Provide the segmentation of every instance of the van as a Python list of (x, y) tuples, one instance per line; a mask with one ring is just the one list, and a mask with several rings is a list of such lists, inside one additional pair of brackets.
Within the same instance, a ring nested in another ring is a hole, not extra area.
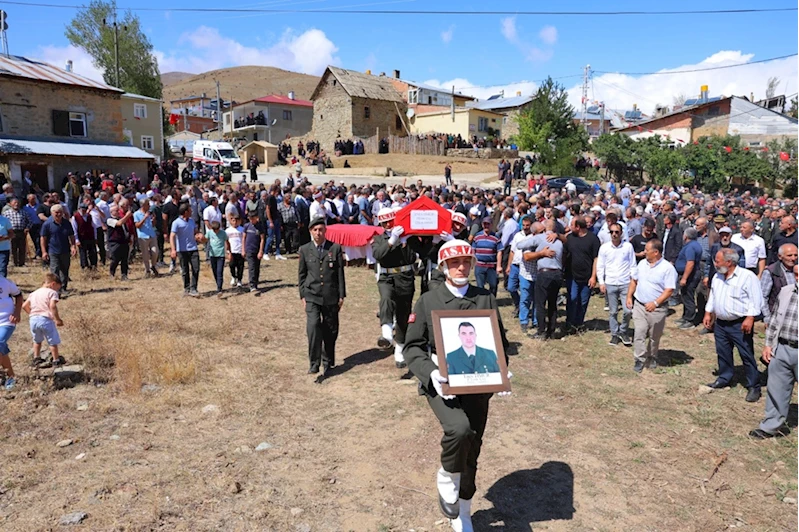
[(233, 172), (241, 172), (242, 164), (240, 159), (233, 148), (229, 143), (225, 142), (202, 140), (196, 140), (193, 145), (193, 160), (198, 161), (206, 165), (214, 166), (219, 165), (229, 168)]

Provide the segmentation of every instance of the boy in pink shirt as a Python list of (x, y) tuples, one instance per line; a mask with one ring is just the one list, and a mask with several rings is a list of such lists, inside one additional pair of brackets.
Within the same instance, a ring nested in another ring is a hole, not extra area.
[(60, 318), (57, 307), (61, 285), (59, 278), (54, 273), (46, 273), (42, 287), (32, 292), (21, 308), (30, 315), (30, 328), (33, 339), (33, 361), (35, 365), (40, 365), (45, 362), (40, 356), (43, 339), (47, 339), (52, 355), (52, 366), (60, 366), (65, 364), (64, 358), (59, 355), (60, 336), (56, 327), (64, 325)]

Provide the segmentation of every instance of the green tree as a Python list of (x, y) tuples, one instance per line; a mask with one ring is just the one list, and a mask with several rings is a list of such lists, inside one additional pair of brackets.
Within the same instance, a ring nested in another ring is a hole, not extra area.
[(92, 0), (89, 5), (81, 8), (66, 28), (66, 36), (72, 45), (83, 49), (92, 57), (94, 65), (102, 70), (105, 82), (126, 91), (158, 99), (162, 98), (162, 85), (157, 61), (153, 53), (153, 46), (141, 30), (139, 18), (128, 10), (118, 22), (119, 80), (117, 84), (113, 21), (117, 10), (116, 1)]
[(567, 174), (574, 171), (574, 161), (588, 147), (588, 136), (586, 131), (573, 121), (574, 110), (568, 101), (568, 94), (563, 86), (548, 78), (538, 89), (529, 105), (517, 118), (519, 129), (518, 141), (521, 149), (537, 152), (540, 171), (557, 175)]
[[(796, 197), (797, 191), (797, 155), (797, 139), (793, 138), (786, 138), (781, 141), (777, 140), (773, 140), (767, 143), (768, 151), (761, 152), (760, 157), (766, 167), (764, 171), (769, 191), (773, 194), (778, 185), (782, 187), (784, 195), (791, 197)], [(783, 161), (779, 154), (786, 153), (791, 157), (788, 161)]]
[(790, 100), (790, 106), (787, 114), (793, 118), (799, 118), (799, 106), (798, 97), (795, 97)]
[(685, 174), (684, 170), (686, 162), (681, 149), (671, 146), (669, 141), (657, 135), (634, 142), (641, 161), (641, 165), (651, 181), (660, 185), (675, 185), (690, 181), (690, 177)]

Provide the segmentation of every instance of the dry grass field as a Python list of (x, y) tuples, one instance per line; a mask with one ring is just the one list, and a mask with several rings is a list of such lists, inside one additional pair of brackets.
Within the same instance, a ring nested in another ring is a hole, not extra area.
[[(375, 350), (377, 293), (373, 273), (360, 267), (347, 270), (348, 290), (337, 351), (340, 366), (320, 384), (307, 374), (305, 319), (296, 291), (296, 260), (264, 263), (261, 293), (228, 293), (220, 300), (213, 296), (209, 268), (204, 267), (200, 282), (201, 299), (182, 299), (179, 275), (145, 281), (137, 263), (127, 283), (109, 281), (104, 274), (91, 279), (74, 266), (72, 286), (78, 292), (61, 303), (63, 354), (70, 362), (84, 363), (93, 380), (70, 389), (54, 390), (27, 367), (30, 336), (26, 317), (11, 340), (12, 358), (21, 378), (13, 393), (0, 392), (0, 529), (7, 531), (56, 530), (64, 514), (85, 512), (81, 530), (442, 531), (448, 529), (437, 507), (434, 480), (438, 462), (440, 429), (412, 379), (404, 379), (388, 353)], [(671, 318), (662, 346), (660, 370), (634, 375), (630, 349), (609, 346), (601, 298), (593, 297), (589, 314), (596, 331), (546, 343), (530, 340), (511, 324), (508, 335), (520, 353), (511, 359), (513, 395), (493, 399), (478, 474), (474, 521), (477, 530), (721, 531), (732, 527), (756, 531), (796, 530), (797, 436), (757, 443), (746, 436), (763, 415), (764, 403), (747, 404), (743, 387), (707, 394), (698, 393), (700, 385), (711, 381), (715, 362), (712, 339), (676, 329)], [(11, 273), (26, 293), (40, 285), (40, 268), (30, 266)], [(510, 299), (500, 290), (504, 323), (512, 324)]]
[(457, 182), (458, 174), (487, 173), (497, 174), (497, 165), (500, 159), (483, 159), (457, 158), (441, 156), (401, 154), (366, 154), (354, 156), (331, 157), (336, 168), (342, 168), (345, 158), (353, 168), (372, 167), (389, 167), (398, 175), (440, 175), (443, 182), (444, 168), (447, 162), (451, 164), (454, 178)]

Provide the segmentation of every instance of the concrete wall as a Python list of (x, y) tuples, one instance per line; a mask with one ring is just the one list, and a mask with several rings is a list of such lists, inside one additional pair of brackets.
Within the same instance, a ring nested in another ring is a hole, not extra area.
[(333, 145), (337, 136), (346, 139), (353, 137), (352, 118), (352, 104), (346, 91), (338, 84), (333, 76), (327, 76), (321, 83), (325, 83), (314, 101), (312, 137), (320, 142), (327, 151), (332, 152)]
[(519, 151), (517, 150), (493, 148), (482, 148), (475, 150), (472, 148), (466, 148), (462, 149), (447, 149), (446, 157), (467, 158), (494, 159), (508, 158), (513, 159), (519, 157)]
[(71, 138), (54, 135), (52, 111), (56, 110), (85, 113), (87, 125), (87, 140), (118, 143), (123, 141), (123, 126), (120, 101), (120, 93), (81, 88), (68, 85), (43, 82), (3, 76), (0, 83), (0, 113), (2, 113), (2, 134), (14, 137), (47, 137), (57, 141)]
[[(123, 124), (123, 132), (130, 132), (131, 145), (144, 150), (160, 159), (164, 158), (161, 106), (161, 102), (142, 99), (123, 95), (121, 99), (121, 108)], [(136, 119), (134, 115), (134, 104), (146, 105), (146, 118)], [(141, 137), (148, 136), (153, 137), (153, 149), (145, 149)]]
[(462, 138), (469, 139), (473, 136), (484, 137), (488, 136), (488, 131), (479, 131), (479, 118), (486, 118), (488, 122), (488, 127), (498, 130), (503, 134), (503, 116), (496, 113), (474, 109), (456, 109), (454, 121), (451, 112), (444, 112), (432, 114), (418, 115), (413, 119), (412, 132), (417, 133), (442, 133), (456, 135), (460, 134)]
[(732, 135), (740, 135), (745, 145), (758, 142), (764, 144), (772, 140), (781, 140), (785, 138), (797, 138), (797, 120), (763, 108), (745, 100), (734, 97), (731, 102), (731, 112), (728, 123), (728, 133)]

